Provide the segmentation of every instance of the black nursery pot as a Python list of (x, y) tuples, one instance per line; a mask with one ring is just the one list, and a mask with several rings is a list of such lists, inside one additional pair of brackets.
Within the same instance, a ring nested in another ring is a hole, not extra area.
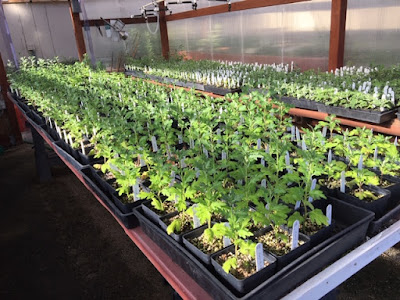
[(385, 214), (389, 205), (389, 201), (391, 196), (391, 192), (389, 190), (380, 188), (380, 187), (368, 185), (363, 188), (369, 190), (377, 194), (382, 195), (382, 197), (374, 201), (370, 202), (364, 201), (348, 193), (351, 191), (346, 187), (346, 193), (342, 193), (341, 191), (337, 191), (338, 198), (359, 207), (366, 209), (375, 213), (375, 218), (378, 218)]
[(141, 205), (143, 202), (143, 200), (139, 200), (134, 202), (128, 203), (123, 203), (116, 194), (112, 194), (112, 199), (115, 204), (122, 213), (127, 214), (132, 212), (133, 208), (134, 208)]
[(246, 278), (241, 280), (236, 278), (231, 274), (224, 271), (221, 265), (217, 262), (217, 258), (222, 255), (228, 253), (235, 253), (234, 245), (231, 245), (217, 252), (211, 256), (211, 262), (215, 270), (220, 276), (225, 281), (233, 288), (241, 293), (246, 293), (250, 291), (256, 287), (261, 283), (266, 280), (274, 274), (276, 269), (276, 258), (268, 253), (264, 252), (264, 260), (268, 261), (270, 264), (259, 271)]
[(189, 241), (195, 238), (200, 237), (203, 233), (208, 227), (208, 225), (204, 225), (202, 226), (197, 228), (193, 230), (188, 233), (184, 234), (182, 238), (183, 242), (183, 243), (189, 250), (194, 255), (201, 261), (206, 265), (210, 265), (211, 263), (211, 255), (214, 253), (207, 254), (202, 251), (195, 246)]
[[(179, 214), (179, 212), (178, 211), (166, 215), (160, 218), (159, 221), (159, 225), (166, 233), (168, 225), (164, 222), (167, 220)], [(177, 234), (173, 232), (170, 235), (171, 237), (179, 243), (182, 243), (182, 236), (191, 231), (187, 231), (179, 234)]]
[(157, 224), (161, 223), (160, 222), (160, 218), (171, 214), (166, 213), (164, 214), (158, 214), (154, 211), (151, 208), (151, 201), (147, 201), (143, 203), (142, 202), (142, 206), (143, 214), (152, 221)]
[[(289, 264), (297, 258), (306, 252), (311, 248), (310, 238), (307, 236), (299, 232), (299, 241), (303, 241), (305, 243), (284, 255), (281, 256), (274, 253), (264, 246), (264, 251), (267, 251), (277, 259), (277, 266), (278, 270), (282, 270), (281, 269)], [(254, 237), (259, 237), (272, 230), (272, 228), (270, 227), (266, 227), (255, 233)]]

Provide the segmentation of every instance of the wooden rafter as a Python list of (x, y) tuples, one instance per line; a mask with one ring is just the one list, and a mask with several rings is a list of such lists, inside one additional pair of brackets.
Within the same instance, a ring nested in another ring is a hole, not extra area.
[[(114, 18), (121, 20), (124, 24), (128, 25), (129, 24), (143, 24), (147, 22), (152, 23), (158, 22), (156, 17), (148, 17), (147, 20), (144, 18)], [(88, 26), (101, 26), (105, 24), (104, 20), (98, 19), (87, 20), (88, 24)], [(104, 19), (105, 21), (110, 22), (110, 19)], [(84, 21), (81, 21), (82, 26), (84, 26)]]
[(162, 50), (162, 54), (165, 59), (168, 59), (170, 50), (169, 46), (169, 42), (167, 26), (165, 11), (164, 9), (165, 7), (164, 1), (162, 2), (161, 2), (159, 6), (160, 10), (160, 19), (159, 21), (161, 42)]
[(232, 3), (229, 11), (229, 5), (225, 4), (194, 10), (173, 14), (165, 17), (167, 21), (172, 21), (211, 15), (230, 12), (264, 7), (295, 3), (300, 2), (312, 1), (310, 0), (245, 0), (238, 2)]
[(331, 21), (330, 38), (329, 61), (329, 70), (334, 70), (343, 66), (344, 62), (344, 56), (345, 38), (346, 26), (347, 4), (347, 0), (332, 0), (331, 13)]

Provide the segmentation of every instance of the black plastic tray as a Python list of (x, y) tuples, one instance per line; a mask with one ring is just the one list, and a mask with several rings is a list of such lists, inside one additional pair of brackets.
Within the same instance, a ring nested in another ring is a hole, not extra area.
[(62, 140), (61, 139), (55, 142), (54, 141), (55, 149), (56, 153), (60, 156), (62, 157), (70, 163), (75, 169), (79, 170), (83, 168), (83, 166), (76, 158), (72, 156), (72, 154), (67, 151), (72, 151), (66, 145), (66, 143)]
[(335, 114), (335, 115), (347, 118), (363, 121), (372, 123), (379, 124), (389, 121), (395, 118), (395, 114), (399, 108), (390, 109), (392, 110), (387, 110), (382, 112), (370, 110), (366, 110), (352, 109), (341, 107), (332, 106), (324, 105), (318, 105), (318, 111), (331, 114)]
[(158, 226), (154, 224), (142, 214), (141, 208), (134, 209), (134, 213), (138, 219), (143, 231), (157, 244), (186, 272), (215, 299), (279, 299), (297, 286), (340, 257), (344, 253), (360, 243), (364, 240), (367, 230), (369, 224), (374, 217), (374, 213), (358, 208), (334, 198), (330, 198), (329, 201), (333, 206), (333, 217), (336, 221), (335, 234), (319, 245), (313, 248), (271, 277), (247, 294), (241, 294), (234, 291), (222, 284), (215, 272), (205, 266), (198, 260), (185, 248), (170, 237)]
[(293, 97), (283, 96), (282, 96), (280, 100), (285, 103), (295, 106), (296, 108), (300, 108), (304, 109), (317, 111), (319, 110), (318, 108), (319, 104), (318, 102), (306, 99), (298, 99)]
[(204, 85), (204, 91), (207, 92), (212, 93), (218, 95), (225, 96), (226, 94), (233, 93), (240, 93), (241, 91), (241, 89), (239, 88), (234, 89), (230, 89), (219, 87), (214, 86), (210, 85)]
[(128, 229), (132, 228), (137, 227), (138, 224), (137, 219), (133, 212), (127, 213), (122, 213), (116, 206), (111, 199), (111, 195), (109, 191), (105, 190), (97, 185), (95, 177), (97, 175), (95, 170), (89, 166), (84, 166), (80, 171), (82, 175), (85, 182), (92, 190), (101, 200), (117, 217), (124, 225)]

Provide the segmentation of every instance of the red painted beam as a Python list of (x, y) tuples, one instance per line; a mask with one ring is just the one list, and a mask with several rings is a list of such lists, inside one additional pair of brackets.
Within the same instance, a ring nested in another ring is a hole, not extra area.
[(159, 4), (160, 14), (159, 18), (161, 19), (159, 21), (161, 41), (162, 50), (162, 54), (165, 59), (169, 59), (169, 53), (170, 51), (168, 34), (166, 18), (165, 9), (164, 11), (165, 6), (164, 1)]
[(330, 37), (329, 60), (329, 70), (334, 70), (343, 66), (344, 62), (345, 33), (346, 29), (347, 2), (348, 0), (332, 0), (331, 9), (331, 22)]
[(224, 4), (205, 8), (178, 13), (166, 16), (166, 21), (172, 21), (205, 16), (213, 15), (222, 13), (226, 13), (230, 11), (240, 11), (250, 9), (272, 6), (287, 4), (295, 3), (299, 2), (312, 1), (310, 0), (247, 0), (243, 1), (237, 2), (231, 4), (230, 9), (228, 4)]

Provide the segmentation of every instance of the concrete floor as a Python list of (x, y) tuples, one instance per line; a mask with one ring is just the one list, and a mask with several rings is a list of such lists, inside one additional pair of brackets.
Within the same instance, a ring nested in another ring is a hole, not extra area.
[[(51, 182), (43, 184), (37, 182), (32, 145), (25, 144), (7, 151), (0, 158), (0, 299), (23, 299), (27, 298), (46, 299), (172, 299), (172, 290), (153, 266), (127, 236), (118, 224), (86, 189), (67, 167), (60, 165), (52, 168), (53, 178)], [(400, 285), (400, 249), (392, 248), (341, 286), (339, 299), (400, 299), (397, 289)]]

